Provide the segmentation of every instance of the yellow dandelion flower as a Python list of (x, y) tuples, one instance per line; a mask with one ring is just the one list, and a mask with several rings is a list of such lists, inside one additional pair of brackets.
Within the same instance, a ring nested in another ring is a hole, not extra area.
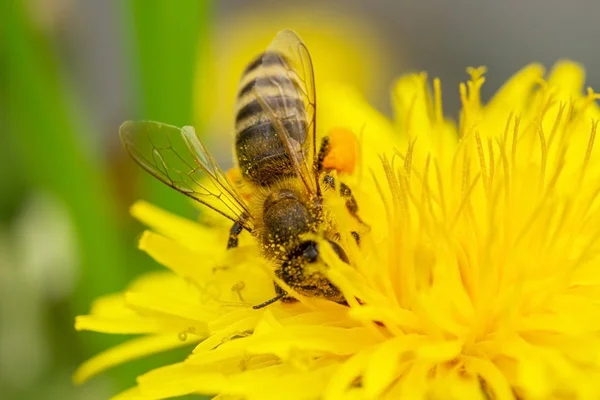
[[(152, 228), (140, 239), (140, 247), (172, 272), (144, 277), (123, 293), (98, 300), (89, 315), (76, 318), (76, 328), (112, 333), (136, 333), (145, 335), (95, 357), (78, 369), (74, 380), (81, 381), (119, 362), (190, 343), (197, 345), (187, 359), (140, 376), (136, 387), (120, 395), (124, 398), (159, 398), (195, 393), (247, 399), (600, 399), (600, 198), (600, 148), (595, 142), (600, 112), (593, 90), (583, 94), (584, 73), (579, 65), (561, 61), (547, 76), (540, 65), (529, 65), (510, 79), (486, 105), (478, 94), (484, 79), (484, 68), (469, 69), (470, 80), (459, 87), (463, 106), (457, 124), (444, 118), (439, 81), (434, 80), (431, 93), (425, 74), (402, 77), (393, 88), (394, 124), (375, 112), (351, 88), (332, 85), (323, 87), (320, 93), (321, 127), (344, 126), (360, 134), (361, 163), (352, 176), (343, 177), (355, 193), (364, 220), (372, 228), (357, 245), (343, 236), (351, 263), (343, 263), (327, 245), (323, 247), (324, 274), (344, 293), (348, 306), (316, 298), (302, 298), (296, 303), (275, 303), (258, 311), (251, 308), (274, 294), (270, 270), (253, 241), (247, 238), (236, 249), (224, 251), (228, 228), (187, 221), (142, 202), (133, 206), (133, 215)], [(336, 195), (325, 199), (342, 225), (353, 223)]]

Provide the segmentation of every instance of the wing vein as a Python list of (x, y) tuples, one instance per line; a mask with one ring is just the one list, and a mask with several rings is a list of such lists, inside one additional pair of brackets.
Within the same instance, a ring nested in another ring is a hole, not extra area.
[(123, 124), (120, 129), (120, 133), (125, 149), (141, 167), (168, 186), (205, 205), (233, 221), (240, 223), (244, 229), (252, 232), (254, 228), (253, 218), (245, 201), (236, 191), (225, 177), (225, 175), (207, 150), (196, 137), (194, 130), (190, 127), (181, 128), (152, 121), (130, 121)]

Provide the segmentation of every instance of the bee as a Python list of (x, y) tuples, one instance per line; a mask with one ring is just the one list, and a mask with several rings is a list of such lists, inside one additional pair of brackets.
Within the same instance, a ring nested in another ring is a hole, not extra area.
[[(120, 127), (120, 136), (125, 149), (142, 168), (167, 185), (210, 208), (233, 221), (226, 248), (237, 248), (239, 235), (245, 230), (257, 239), (266, 258), (277, 264), (275, 275), (288, 286), (302, 295), (320, 297), (342, 304), (346, 304), (343, 294), (321, 273), (307, 270), (306, 265), (319, 261), (319, 243), (301, 238), (307, 234), (321, 234), (342, 261), (349, 263), (347, 254), (338, 242), (340, 235), (336, 230), (335, 223), (324, 207), (322, 185), (328, 190), (336, 187), (335, 180), (323, 163), (330, 149), (328, 137), (323, 139), (318, 153), (316, 147), (316, 97), (314, 73), (309, 52), (302, 40), (292, 31), (285, 30), (278, 33), (266, 51), (250, 62), (243, 73), (236, 99), (235, 150), (237, 165), (243, 182), (251, 188), (252, 197), (248, 200), (240, 194), (239, 188), (229, 179), (197, 137), (193, 128), (188, 126), (181, 128), (152, 121), (127, 121)], [(345, 198), (348, 211), (360, 222), (357, 204), (349, 187), (340, 182), (340, 195)], [(289, 302), (297, 301), (275, 282), (275, 297), (253, 307), (258, 309), (278, 301)], [(354, 239), (359, 242), (358, 232), (351, 232)]]

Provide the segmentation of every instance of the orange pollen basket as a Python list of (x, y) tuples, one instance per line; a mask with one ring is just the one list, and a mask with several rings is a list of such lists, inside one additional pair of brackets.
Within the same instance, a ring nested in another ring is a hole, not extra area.
[(328, 134), (330, 145), (330, 150), (324, 159), (323, 163), (323, 167), (327, 170), (335, 169), (339, 173), (345, 173), (352, 174), (357, 163), (358, 155), (358, 142), (356, 137), (349, 128), (338, 127), (330, 130)]

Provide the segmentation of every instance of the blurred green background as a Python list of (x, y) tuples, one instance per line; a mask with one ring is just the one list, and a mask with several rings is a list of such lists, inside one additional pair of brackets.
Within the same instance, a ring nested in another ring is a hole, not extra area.
[(119, 366), (80, 387), (72, 386), (70, 376), (79, 363), (124, 338), (98, 334), (73, 332), (74, 315), (85, 313), (94, 298), (123, 289), (134, 276), (160, 267), (136, 249), (135, 242), (143, 228), (128, 216), (128, 206), (140, 197), (193, 219), (195, 210), (184, 198), (146, 177), (122, 152), (117, 134), (119, 125), (126, 119), (149, 118), (177, 125), (194, 124), (226, 167), (230, 164), (233, 98), (238, 77), (249, 56), (263, 48), (279, 28), (298, 29), (313, 53), (318, 81), (337, 79), (358, 86), (377, 107), (388, 113), (388, 88), (394, 76), (410, 70), (424, 70), (442, 79), (447, 113), (453, 114), (458, 108), (457, 82), (465, 79), (464, 68), (469, 65), (488, 65), (489, 77), (483, 95), (488, 97), (507, 77), (528, 62), (539, 61), (549, 65), (561, 57), (582, 61), (589, 71), (588, 83), (600, 90), (600, 52), (596, 51), (600, 27), (594, 20), (600, 13), (600, 1), (586, 0), (567, 2), (538, 0), (500, 2), (469, 0), (457, 2), (408, 0), (404, 1), (305, 1), (283, 7), (276, 1), (114, 0), (0, 0), (0, 335), (0, 397), (4, 399), (103, 399), (133, 385), (137, 375), (152, 368), (183, 359), (188, 349)]

